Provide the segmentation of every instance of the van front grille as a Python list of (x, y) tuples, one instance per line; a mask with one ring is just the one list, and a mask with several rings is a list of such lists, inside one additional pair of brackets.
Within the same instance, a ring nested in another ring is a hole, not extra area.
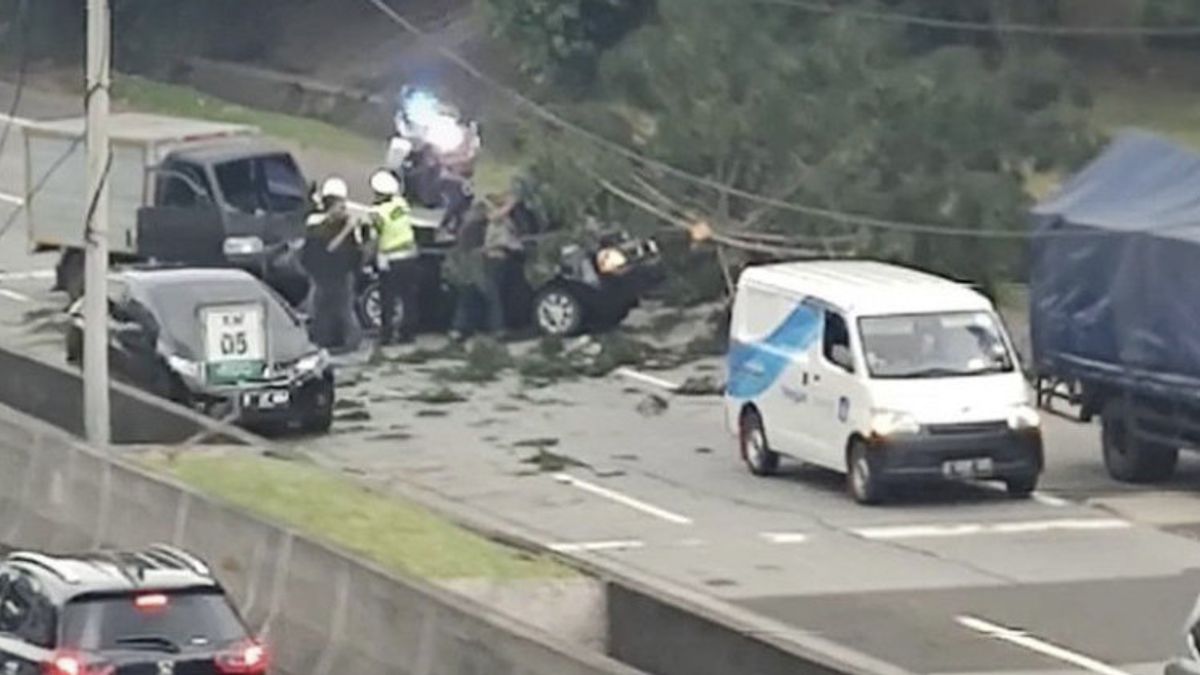
[(941, 424), (927, 425), (926, 430), (933, 435), (978, 435), (1003, 433), (1008, 431), (1008, 424), (1004, 421), (997, 421), (993, 422), (962, 423), (954, 424)]

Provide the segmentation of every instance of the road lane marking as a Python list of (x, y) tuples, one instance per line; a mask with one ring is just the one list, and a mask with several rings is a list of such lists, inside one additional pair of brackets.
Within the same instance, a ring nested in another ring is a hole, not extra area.
[(1055, 531), (1088, 531), (1126, 529), (1133, 526), (1130, 522), (1118, 519), (1092, 518), (1090, 519), (1061, 519), (987, 524), (973, 523), (942, 525), (892, 526), (851, 530), (855, 534), (866, 539), (885, 540), (920, 538), (940, 538), (992, 534), (1008, 534), (1039, 533)]
[(29, 303), (33, 302), (32, 298), (18, 292), (7, 289), (0, 288), (0, 296), (18, 302), (25, 303)]
[(963, 627), (1018, 646), (1054, 659), (1086, 670), (1099, 675), (1129, 675), (1128, 673), (1085, 655), (1074, 652), (1031, 635), (1023, 631), (1007, 628), (973, 616), (962, 615), (955, 618)]
[(35, 121), (27, 118), (12, 116), (4, 113), (0, 113), (0, 122), (10, 123), (18, 127), (28, 127), (34, 125)]
[(777, 532), (765, 532), (759, 534), (762, 538), (773, 544), (798, 544), (808, 542), (808, 535), (801, 533)]
[(24, 207), (25, 203), (24, 199), (15, 195), (0, 192), (0, 202), (4, 202), (20, 207)]
[(616, 540), (612, 541), (580, 542), (567, 542), (550, 544), (546, 547), (555, 552), (562, 553), (601, 552), (606, 551), (618, 551), (638, 549), (645, 547), (644, 542), (636, 540)]
[(564, 473), (559, 473), (553, 477), (559, 482), (607, 499), (666, 521), (682, 525), (689, 525), (693, 523), (692, 519), (672, 512), (604, 487), (587, 482)]
[(1037, 502), (1044, 505), (1054, 507), (1064, 507), (1070, 505), (1071, 502), (1065, 499), (1052, 495), (1040, 492), (1034, 492), (1031, 497)]
[(617, 375), (623, 377), (637, 381), (670, 391), (675, 391), (679, 389), (680, 385), (658, 377), (640, 372), (627, 367), (622, 367), (615, 371)]
[(32, 271), (20, 272), (0, 273), (0, 282), (5, 281), (47, 280), (55, 278), (55, 270), (34, 270)]

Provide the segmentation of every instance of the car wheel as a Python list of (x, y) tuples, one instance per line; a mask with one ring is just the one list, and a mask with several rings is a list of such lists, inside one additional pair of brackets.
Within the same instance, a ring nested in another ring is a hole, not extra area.
[(552, 286), (539, 292), (534, 302), (535, 321), (540, 332), (546, 335), (561, 337), (565, 337), (577, 334), (583, 328), (585, 311), (582, 301), (566, 286)]
[(742, 415), (740, 423), (739, 438), (739, 444), (741, 455), (751, 473), (757, 476), (770, 476), (777, 473), (780, 462), (780, 455), (770, 449), (761, 416), (755, 410), (749, 410)]
[(65, 344), (66, 359), (69, 364), (82, 364), (83, 356), (83, 347), (82, 343), (83, 339), (82, 332), (74, 328), (69, 328), (66, 333)]
[(1129, 428), (1123, 405), (1117, 401), (1110, 401), (1104, 408), (1102, 414), (1102, 446), (1105, 465), (1111, 477), (1119, 481), (1133, 483), (1148, 483), (1166, 480), (1174, 474), (1178, 462), (1179, 450), (1168, 446), (1139, 439)]
[(66, 292), (71, 302), (83, 297), (85, 290), (85, 257), (82, 251), (74, 249), (70, 249), (63, 254), (59, 264), (56, 287)]
[(329, 431), (332, 426), (334, 413), (334, 386), (331, 380), (326, 380), (307, 397), (301, 412), (302, 418), (300, 424), (303, 433), (323, 434)]
[(1038, 475), (1006, 479), (1005, 482), (1008, 496), (1019, 499), (1028, 498), (1033, 494), (1037, 487), (1039, 479)]
[(885, 486), (878, 476), (875, 465), (867, 450), (866, 444), (859, 440), (852, 442), (847, 458), (848, 462), (847, 473), (847, 488), (852, 498), (861, 505), (874, 505), (882, 503), (886, 495)]
[(380, 287), (378, 283), (372, 283), (359, 294), (355, 305), (357, 317), (361, 328), (367, 331), (377, 331), (381, 323), (382, 308)]

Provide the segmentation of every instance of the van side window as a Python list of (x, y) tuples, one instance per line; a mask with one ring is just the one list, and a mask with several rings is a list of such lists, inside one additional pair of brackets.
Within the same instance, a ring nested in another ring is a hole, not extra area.
[(823, 354), (826, 360), (832, 364), (850, 372), (854, 370), (852, 360), (850, 360), (850, 336), (847, 324), (844, 318), (838, 313), (826, 310), (824, 321)]

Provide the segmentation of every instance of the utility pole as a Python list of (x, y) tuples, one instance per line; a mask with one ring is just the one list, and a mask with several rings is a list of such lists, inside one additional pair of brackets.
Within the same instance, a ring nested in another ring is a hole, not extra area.
[(87, 0), (87, 90), (85, 99), (87, 118), (86, 141), (87, 167), (87, 196), (84, 228), (86, 250), (84, 316), (84, 422), (88, 441), (99, 448), (106, 447), (110, 441), (109, 375), (108, 360), (108, 292), (107, 283), (109, 256), (108, 236), (109, 196), (107, 174), (110, 158), (108, 126), (111, 59), (111, 20), (109, 0)]

